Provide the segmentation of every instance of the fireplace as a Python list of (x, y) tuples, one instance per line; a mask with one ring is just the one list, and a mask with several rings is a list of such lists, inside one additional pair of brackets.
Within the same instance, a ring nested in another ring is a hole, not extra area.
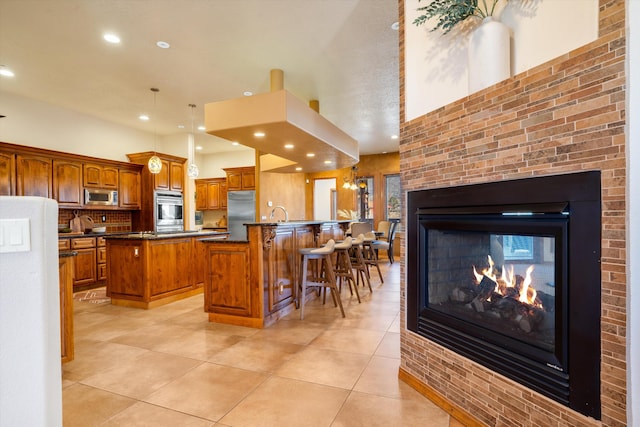
[(593, 171), (409, 192), (407, 198), (407, 328), (414, 332), (583, 414), (600, 420), (600, 247), (601, 213), (600, 172)]

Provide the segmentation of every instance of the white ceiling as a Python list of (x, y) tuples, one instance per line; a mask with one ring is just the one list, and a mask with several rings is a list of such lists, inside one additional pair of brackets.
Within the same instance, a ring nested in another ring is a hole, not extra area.
[[(320, 114), (358, 141), (361, 155), (398, 151), (398, 141), (390, 138), (399, 132), (398, 32), (390, 28), (398, 19), (396, 0), (0, 0), (0, 63), (15, 73), (13, 78), (0, 77), (0, 90), (47, 102), (141, 130), (166, 135), (190, 131), (191, 125), (190, 103), (196, 104), (195, 125), (204, 123), (204, 104), (243, 96), (243, 92), (263, 93), (270, 90), (269, 74), (271, 69), (284, 69), (284, 88), (305, 102), (316, 98), (320, 104)], [(196, 136), (196, 143), (205, 146), (205, 152), (229, 151), (229, 142), (201, 133)], [(110, 45), (101, 39), (104, 32), (116, 32), (123, 41), (118, 45)], [(160, 40), (170, 43), (171, 49), (160, 49), (155, 44)], [(137, 119), (143, 112), (153, 117), (148, 123)], [(154, 104), (153, 87), (159, 88)]]

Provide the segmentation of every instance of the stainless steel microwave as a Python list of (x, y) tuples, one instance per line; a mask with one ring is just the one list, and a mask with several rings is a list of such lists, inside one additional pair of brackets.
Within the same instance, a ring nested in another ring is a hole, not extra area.
[(118, 206), (118, 191), (114, 190), (99, 189), (91, 188), (85, 188), (85, 196), (84, 205), (111, 206)]

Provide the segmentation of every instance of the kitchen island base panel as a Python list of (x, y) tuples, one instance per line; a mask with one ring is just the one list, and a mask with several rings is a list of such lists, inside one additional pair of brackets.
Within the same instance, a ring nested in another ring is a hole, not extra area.
[(147, 301), (138, 301), (127, 299), (111, 298), (111, 304), (124, 307), (144, 309), (150, 309), (162, 306), (168, 304), (203, 293), (203, 288), (199, 288), (197, 289), (193, 289), (181, 292), (181, 293), (146, 302)]
[(259, 318), (241, 317), (233, 315), (214, 313), (209, 313), (209, 322), (212, 322), (240, 326), (256, 328), (265, 328), (274, 324), (279, 320), (296, 310), (294, 303), (274, 313), (263, 318)]

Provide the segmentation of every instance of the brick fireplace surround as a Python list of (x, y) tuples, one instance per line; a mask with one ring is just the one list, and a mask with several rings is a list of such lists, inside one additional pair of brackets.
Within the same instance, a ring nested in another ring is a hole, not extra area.
[[(602, 421), (588, 418), (407, 330), (404, 322), (401, 329), (401, 378), (469, 425), (510, 426), (626, 426), (626, 314), (625, 167), (625, 0), (600, 0), (599, 17), (599, 38), (595, 41), (498, 84), (454, 102), (409, 122), (405, 122), (404, 105), (404, 27), (400, 27), (400, 121), (401, 125), (400, 166), (403, 189), (408, 191), (588, 170), (600, 170), (602, 174), (602, 228), (601, 395)], [(403, 287), (401, 305), (403, 323), (405, 317), (406, 293)], [(399, 0), (400, 23), (404, 22), (404, 0)], [(402, 278), (406, 276), (403, 255)], [(403, 238), (402, 253), (406, 252)]]

